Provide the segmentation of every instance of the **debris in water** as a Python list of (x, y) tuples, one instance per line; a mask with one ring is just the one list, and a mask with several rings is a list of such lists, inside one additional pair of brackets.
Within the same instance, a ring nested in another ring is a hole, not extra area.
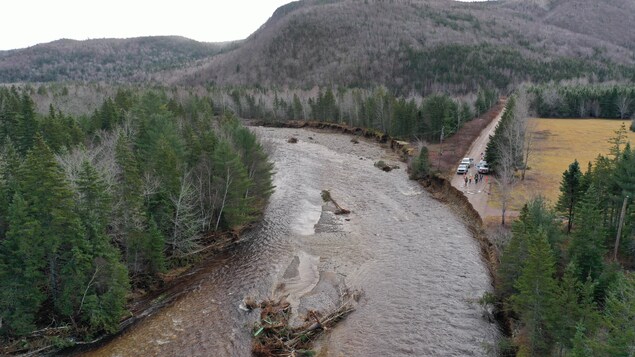
[(335, 212), (336, 215), (350, 214), (350, 210), (345, 209), (338, 204), (331, 196), (330, 192), (328, 190), (324, 190), (321, 192), (321, 196), (323, 200), (323, 201), (328, 202), (330, 202), (329, 201), (333, 203), (337, 209)]
[(386, 172), (390, 172), (393, 168), (385, 163), (383, 160), (382, 160), (375, 162), (374, 166)]
[(292, 137), (288, 139), (287, 142), (290, 143), (297, 143), (298, 141), (299, 140), (295, 137)]
[(252, 297), (246, 296), (248, 297), (243, 298), (243, 300), (239, 306), (240, 309), (244, 311), (250, 311), (258, 307), (256, 300)]
[(362, 293), (358, 291), (350, 292), (347, 288), (340, 297), (340, 304), (335, 310), (325, 314), (311, 310), (307, 314), (304, 325), (294, 328), (290, 327), (289, 320), (291, 313), (290, 304), (283, 297), (279, 300), (266, 300), (261, 303), (260, 321), (255, 324), (252, 332), (254, 339), (252, 346), (252, 351), (255, 356), (269, 357), (274, 356), (291, 356), (312, 355), (311, 344), (321, 333), (336, 325), (355, 309), (355, 305)]

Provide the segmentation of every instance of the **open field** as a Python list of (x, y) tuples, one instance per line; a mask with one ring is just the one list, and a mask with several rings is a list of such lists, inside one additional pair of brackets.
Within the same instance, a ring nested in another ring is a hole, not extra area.
[[(619, 120), (587, 119), (531, 119), (530, 125), (533, 129), (534, 135), (534, 151), (528, 162), (530, 168), (527, 172), (525, 181), (517, 184), (514, 190), (514, 202), (511, 209), (519, 209), (528, 200), (539, 194), (544, 195), (553, 205), (557, 201), (562, 173), (568, 169), (568, 165), (577, 159), (584, 173), (587, 169), (588, 162), (593, 162), (599, 154), (608, 155), (610, 145), (607, 141), (614, 136), (623, 121), (629, 128), (630, 122)], [(635, 133), (630, 131), (626, 134), (631, 142), (635, 144)], [(492, 202), (492, 206), (496, 206), (497, 202)]]

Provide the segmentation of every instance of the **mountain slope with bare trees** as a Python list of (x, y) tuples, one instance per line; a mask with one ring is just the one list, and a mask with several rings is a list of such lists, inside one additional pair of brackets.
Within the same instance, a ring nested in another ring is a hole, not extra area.
[(17, 82), (91, 81), (114, 81), (123, 82), (148, 80), (149, 74), (159, 71), (178, 68), (189, 65), (195, 61), (212, 56), (236, 45), (232, 43), (203, 43), (181, 37), (140, 37), (128, 39), (97, 39), (82, 41), (63, 39), (18, 50), (0, 51), (0, 82), (8, 83)]
[(123, 40), (59, 41), (22, 50), (0, 52), (0, 82), (74, 80), (86, 81), (107, 80), (123, 82), (142, 81), (189, 85), (224, 85), (307, 88), (319, 86), (373, 87), (382, 85), (397, 93), (407, 95), (414, 92), (424, 95), (434, 92), (469, 93), (482, 86), (507, 90), (524, 81), (542, 82), (585, 77), (591, 81), (630, 80), (635, 79), (635, 33), (625, 27), (635, 22), (635, 3), (630, 0), (504, 0), (466, 3), (447, 0), (307, 0), (293, 2), (279, 8), (265, 24), (245, 40), (230, 44), (206, 44), (180, 38), (164, 37)]
[(488, 84), (504, 89), (525, 80), (544, 81), (590, 76), (600, 80), (631, 78), (634, 60), (632, 49), (635, 35), (623, 29), (625, 24), (635, 22), (635, 5), (627, 1), (568, 0), (502, 1), (471, 3), (437, 0), (418, 1), (410, 0), (376, 1), (370, 0), (344, 0), (340, 1), (309, 1), (295, 2), (282, 7), (257, 31), (235, 50), (212, 58), (204, 64), (189, 68), (175, 78), (182, 83), (210, 83), (240, 85), (254, 84), (299, 86), (326, 85), (368, 86), (382, 84), (404, 93), (446, 90), (457, 92), (471, 91), (479, 85)]

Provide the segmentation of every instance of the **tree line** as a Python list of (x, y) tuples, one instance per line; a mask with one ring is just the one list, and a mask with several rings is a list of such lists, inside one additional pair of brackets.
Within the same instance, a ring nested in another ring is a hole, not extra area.
[[(542, 83), (580, 78), (592, 73), (599, 82), (617, 79), (630, 80), (634, 73), (632, 68), (615, 64), (608, 61), (601, 62), (591, 58), (546, 56), (538, 58), (521, 51), (520, 47), (503, 46), (482, 43), (477, 45), (461, 44), (446, 44), (418, 50), (408, 47), (404, 50), (406, 60), (402, 75), (410, 80), (417, 91), (429, 91), (441, 84), (454, 92), (475, 90), (474, 83), (481, 83), (500, 90), (512, 89), (527, 81)], [(529, 47), (530, 53), (540, 53), (540, 49)], [(516, 45), (523, 44), (521, 39)]]
[(447, 136), (455, 132), (466, 122), (484, 113), (498, 101), (498, 93), (495, 89), (483, 88), (468, 96), (455, 98), (443, 93), (432, 94), (426, 97), (413, 96), (400, 98), (383, 87), (378, 87), (371, 90), (357, 88), (327, 87), (313, 89), (309, 91), (280, 91), (273, 89), (253, 88), (211, 89), (214, 106), (232, 111), (242, 118), (260, 118), (272, 122), (281, 122), (291, 120), (314, 120), (339, 123), (378, 130), (394, 137), (408, 139), (423, 139), (431, 141), (438, 141), (443, 127)]
[(528, 356), (631, 356), (635, 345), (635, 279), (633, 272), (635, 266), (635, 209), (632, 204), (635, 187), (634, 177), (631, 173), (635, 164), (635, 153), (625, 141), (626, 128), (623, 126), (612, 140), (613, 146), (609, 157), (599, 156), (583, 173), (578, 162), (574, 161), (563, 174), (558, 202), (553, 209), (540, 197), (527, 203), (521, 211), (519, 219), (512, 224), (511, 237), (502, 245), (496, 288), (496, 298), (501, 308), (511, 319), (511, 331), (517, 355)]
[(255, 136), (230, 114), (215, 117), (211, 99), (194, 96), (180, 100), (169, 98), (164, 92), (120, 90), (113, 98), (108, 98), (90, 115), (76, 117), (65, 115), (52, 107), (46, 115), (37, 114), (29, 94), (14, 88), (0, 88), (0, 287), (0, 335), (7, 340), (28, 335), (39, 327), (62, 328), (78, 341), (99, 333), (117, 331), (131, 289), (146, 288), (158, 281), (161, 273), (195, 260), (198, 252), (214, 241), (220, 232), (240, 229), (257, 218), (273, 189), (271, 181), (272, 165)]
[(560, 118), (585, 118), (590, 117), (616, 119), (628, 119), (635, 115), (635, 87), (631, 84), (599, 84), (591, 85), (587, 83), (572, 83), (554, 84), (549, 84), (532, 86), (529, 90), (533, 94), (532, 107), (539, 117)]

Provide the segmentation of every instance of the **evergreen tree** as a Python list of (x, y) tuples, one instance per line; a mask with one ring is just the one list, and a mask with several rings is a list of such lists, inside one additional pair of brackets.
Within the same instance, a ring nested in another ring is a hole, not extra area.
[(555, 309), (553, 322), (554, 328), (554, 336), (561, 350), (574, 348), (575, 335), (578, 333), (578, 329), (583, 323), (584, 329), (594, 331), (598, 325), (600, 317), (593, 300), (594, 284), (591, 279), (587, 279), (585, 284), (581, 283), (577, 276), (577, 269), (574, 264), (569, 264), (565, 270), (563, 277), (560, 284), (555, 302)]
[(604, 318), (604, 323), (606, 330), (598, 336), (599, 341), (598, 346), (598, 355), (605, 356), (631, 356), (635, 354), (635, 312), (635, 278), (632, 273), (625, 273), (618, 280), (608, 295), (605, 305)]
[(540, 232), (528, 241), (528, 256), (521, 274), (515, 284), (518, 293), (512, 297), (512, 303), (514, 310), (520, 315), (522, 323), (527, 332), (529, 341), (529, 352), (531, 356), (542, 356), (547, 354), (553, 344), (553, 322), (557, 317), (553, 315), (556, 310), (557, 292), (558, 288), (555, 278), (555, 261), (545, 233)]
[(113, 225), (115, 237), (124, 248), (124, 258), (131, 273), (135, 274), (143, 272), (142, 256), (143, 254), (142, 250), (143, 232), (146, 221), (144, 206), (142, 180), (135, 156), (132, 150), (130, 141), (125, 136), (120, 136), (116, 146), (115, 158), (119, 169), (116, 179), (117, 184), (115, 195), (116, 200)]
[(165, 238), (159, 229), (155, 220), (152, 216), (149, 221), (149, 225), (147, 233), (144, 236), (142, 242), (142, 250), (144, 251), (147, 267), (146, 269), (149, 274), (154, 274), (162, 272), (165, 270), (165, 255), (164, 251), (165, 247)]
[(604, 228), (600, 211), (595, 202), (597, 198), (595, 189), (592, 185), (586, 195), (578, 205), (577, 209), (579, 222), (571, 237), (569, 248), (569, 254), (571, 261), (575, 266), (578, 280), (584, 281), (589, 277), (593, 280), (597, 280), (603, 271), (604, 264), (603, 259), (606, 253), (604, 245), (604, 239), (606, 236), (606, 231)]
[(582, 174), (576, 159), (563, 174), (560, 186), (560, 190), (561, 194), (556, 205), (557, 210), (566, 214), (568, 220), (567, 229), (567, 233), (570, 233), (574, 219), (575, 207), (583, 193), (581, 190), (581, 180)]
[(96, 170), (89, 162), (85, 161), (82, 165), (76, 184), (78, 195), (78, 212), (86, 234), (86, 238), (90, 245), (90, 255), (92, 276), (84, 290), (79, 309), (81, 319), (90, 327), (88, 331), (97, 331), (104, 330), (108, 332), (113, 332), (117, 330), (119, 321), (125, 310), (126, 297), (129, 287), (128, 274), (126, 269), (121, 262), (120, 254), (110, 242), (107, 231), (111, 206), (111, 200), (109, 196), (106, 183)]
[[(61, 169), (55, 160), (53, 154), (41, 137), (37, 137), (35, 147), (29, 152), (25, 161), (19, 171), (20, 185), (19, 190), (29, 206), (29, 215), (40, 224), (39, 236), (34, 244), (42, 244), (46, 253), (46, 258), (49, 295), (58, 311), (68, 316), (72, 311), (68, 300), (74, 292), (74, 288), (70, 285), (84, 278), (84, 256), (86, 248), (79, 219), (73, 210), (74, 206), (73, 195)], [(64, 295), (64, 299), (59, 298)]]
[(619, 129), (614, 131), (615, 136), (609, 139), (608, 142), (612, 145), (610, 149), (610, 154), (614, 156), (616, 160), (622, 152), (621, 150), (623, 145), (627, 144), (627, 130), (624, 123), (622, 123)]
[(295, 93), (294, 92), (293, 100), (293, 104), (292, 106), (293, 110), (293, 114), (292, 119), (297, 120), (301, 120), (305, 119), (304, 116), (304, 112), (302, 104), (297, 94)]
[(16, 144), (17, 149), (21, 154), (25, 154), (33, 145), (38, 128), (38, 125), (35, 112), (35, 104), (27, 93), (23, 92), (20, 99), (20, 106), (16, 122), (15, 138), (12, 137)]
[(230, 117), (225, 120), (223, 127), (227, 134), (231, 137), (233, 145), (241, 159), (242, 164), (247, 170), (247, 176), (250, 182), (245, 197), (252, 199), (252, 205), (259, 209), (264, 208), (266, 202), (273, 190), (271, 178), (273, 170), (273, 164), (269, 162), (265, 153), (262, 147), (253, 133), (243, 126), (234, 117)]
[(555, 217), (551, 211), (547, 208), (546, 203), (543, 198), (538, 197), (524, 205), (519, 218), (512, 227), (513, 236), (501, 254), (501, 261), (499, 269), (499, 274), (500, 282), (497, 287), (498, 294), (504, 299), (516, 293), (515, 283), (522, 273), (524, 266), (529, 254), (528, 247), (529, 241), (540, 232), (546, 236), (552, 250), (554, 258), (560, 256), (561, 235), (559, 227), (555, 222)]
[(428, 149), (426, 146), (422, 146), (419, 154), (412, 162), (411, 173), (410, 175), (411, 179), (421, 179), (427, 177), (430, 173), (430, 164), (428, 154)]
[(571, 357), (595, 357), (591, 348), (589, 345), (589, 341), (585, 334), (586, 330), (583, 324), (576, 325), (576, 331), (572, 343), (573, 346), (571, 352), (566, 356)]
[(24, 335), (35, 329), (37, 314), (47, 297), (46, 292), (47, 281), (45, 273), (46, 257), (47, 253), (41, 240), (39, 223), (29, 213), (28, 203), (17, 192), (10, 207), (8, 219), (11, 225), (5, 240), (1, 241), (0, 258), (0, 303), (0, 315), (3, 321), (3, 330), (10, 335)]
[(14, 195), (17, 189), (18, 181), (16, 177), (21, 160), (10, 138), (7, 138), (2, 148), (0, 148), (0, 240), (4, 239), (8, 226), (8, 211)]

